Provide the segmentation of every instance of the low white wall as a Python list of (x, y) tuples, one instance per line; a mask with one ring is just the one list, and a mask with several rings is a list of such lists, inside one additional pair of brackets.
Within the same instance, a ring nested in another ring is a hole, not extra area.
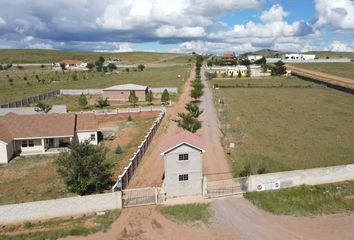
[[(83, 142), (87, 140), (89, 140), (89, 143), (95, 145), (99, 144), (98, 143), (97, 134), (97, 130), (96, 132), (92, 132), (88, 131), (86, 132), (77, 132), (77, 137), (79, 142)], [(95, 140), (91, 140), (91, 134), (95, 134)]]
[[(61, 89), (60, 92), (60, 94), (65, 95), (81, 95), (82, 93), (86, 95), (89, 94), (103, 94), (103, 89)], [(162, 94), (166, 88), (169, 93), (173, 93), (177, 94), (178, 92), (178, 88), (176, 87), (163, 87), (159, 88), (149, 88), (153, 93), (158, 94)]]
[(351, 59), (347, 58), (343, 58), (323, 59), (303, 60), (297, 59), (299, 60), (291, 59), (271, 58), (266, 58), (267, 63), (274, 63), (279, 61), (280, 60), (285, 63), (329, 63), (342, 62), (346, 63), (347, 62), (351, 62)]
[(0, 224), (4, 224), (23, 221), (29, 221), (59, 217), (69, 216), (92, 213), (122, 208), (121, 192), (114, 192), (112, 193), (91, 195), (87, 196), (82, 196), (58, 199), (52, 200), (32, 202), (0, 206)]
[(349, 165), (344, 165), (331, 167), (317, 168), (301, 170), (290, 171), (256, 175), (251, 175), (248, 180), (248, 191), (257, 191), (257, 186), (259, 187), (258, 191), (275, 189), (280, 188), (284, 188), (302, 185), (304, 184), (309, 185), (313, 185), (331, 183), (349, 180), (354, 180), (354, 164)]

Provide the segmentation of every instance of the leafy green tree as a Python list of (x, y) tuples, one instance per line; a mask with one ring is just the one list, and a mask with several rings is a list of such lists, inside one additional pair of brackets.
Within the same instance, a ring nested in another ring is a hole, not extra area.
[(185, 105), (185, 109), (195, 118), (198, 118), (203, 112), (203, 110), (200, 110), (199, 106), (197, 104), (193, 103), (189, 103)]
[(136, 96), (135, 91), (130, 91), (130, 95), (129, 96), (128, 101), (134, 105), (135, 106), (136, 104), (139, 100), (140, 99)]
[(203, 87), (197, 86), (199, 87), (195, 87), (191, 90), (190, 95), (194, 100), (195, 101), (196, 101), (203, 95), (204, 91), (203, 92)]
[(240, 77), (238, 78), (242, 77), (241, 71), (239, 69), (237, 77)]
[(100, 98), (99, 97), (96, 101), (96, 106), (102, 109), (103, 108), (110, 105), (109, 104), (107, 97), (106, 99)]
[(145, 100), (150, 103), (151, 106), (152, 103), (154, 98), (153, 95), (152, 91), (150, 90), (147, 94), (146, 92)]
[(70, 152), (61, 152), (59, 156), (55, 161), (58, 167), (58, 172), (63, 178), (69, 190), (80, 195), (85, 195), (96, 192), (99, 192), (110, 187), (112, 174), (111, 171), (112, 166), (105, 162), (106, 155), (106, 151), (103, 145), (92, 145), (87, 141), (80, 143), (77, 141), (72, 141), (69, 146)]
[(53, 107), (42, 102), (38, 102), (35, 109), (36, 112), (39, 112), (47, 114), (52, 108)]
[(103, 63), (104, 65), (105, 60), (101, 55), (99, 58), (95, 63), (97, 71), (101, 72), (103, 68)]
[(123, 152), (123, 150), (121, 146), (119, 145), (118, 144), (115, 150), (115, 154), (122, 154)]
[(88, 103), (87, 98), (83, 93), (79, 96), (78, 100), (78, 104), (79, 102), (80, 107), (85, 108), (87, 105)]
[(242, 59), (240, 62), (240, 66), (241, 65), (249, 66), (251, 64), (250, 60), (246, 59)]
[(167, 89), (165, 89), (162, 94), (161, 97), (161, 101), (164, 105), (165, 104), (170, 101), (170, 97), (169, 93)]
[(199, 129), (202, 127), (202, 123), (197, 119), (193, 117), (191, 113), (178, 113), (178, 115), (179, 119), (174, 121), (177, 122), (178, 127), (184, 128), (183, 129), (191, 132), (194, 133)]
[(96, 64), (88, 63), (87, 62), (86, 68), (88, 68), (90, 70), (94, 69), (95, 65)]
[(107, 68), (111, 73), (113, 70), (117, 70), (117, 66), (113, 63), (109, 63), (107, 66)]
[(272, 75), (277, 76), (284, 75), (286, 73), (286, 69), (285, 64), (281, 61), (279, 61), (275, 63), (273, 67), (272, 65), (271, 73)]
[(14, 85), (14, 81), (13, 78), (9, 77), (11, 78), (8, 78), (8, 81), (11, 87), (12, 86)]
[(137, 68), (141, 71), (143, 71), (145, 68), (146, 67), (142, 64), (139, 64)]

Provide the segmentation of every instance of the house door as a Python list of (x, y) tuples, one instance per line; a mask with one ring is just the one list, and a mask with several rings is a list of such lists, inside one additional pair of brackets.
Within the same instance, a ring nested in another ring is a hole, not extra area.
[(54, 139), (52, 138), (48, 138), (47, 140), (46, 138), (46, 143), (47, 147), (51, 147), (49, 148), (54, 147)]

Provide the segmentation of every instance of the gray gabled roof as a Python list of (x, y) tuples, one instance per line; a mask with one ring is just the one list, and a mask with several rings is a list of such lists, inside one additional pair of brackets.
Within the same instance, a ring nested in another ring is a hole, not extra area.
[(112, 90), (121, 91), (145, 91), (147, 88), (147, 86), (145, 86), (134, 84), (124, 84), (122, 85), (117, 85), (113, 86), (103, 89), (103, 91), (108, 91)]

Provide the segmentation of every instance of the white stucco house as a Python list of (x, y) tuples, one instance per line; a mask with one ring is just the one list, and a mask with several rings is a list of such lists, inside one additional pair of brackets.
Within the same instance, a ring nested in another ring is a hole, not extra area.
[(163, 148), (161, 153), (164, 157), (164, 170), (165, 168), (164, 177), (163, 188), (167, 198), (180, 196), (197, 195), (202, 194), (203, 174), (202, 170), (203, 168), (202, 154), (206, 151), (206, 146), (202, 138), (187, 131), (183, 131), (175, 136), (167, 142), (166, 146)]
[(237, 65), (235, 66), (215, 66), (207, 67), (207, 72), (214, 73), (219, 74), (217, 75), (225, 74), (229, 77), (237, 77), (240, 72), (242, 76), (246, 76), (248, 72), (248, 70), (247, 66), (241, 65)]
[(0, 118), (0, 163), (8, 163), (14, 156), (19, 155), (21, 156), (28, 155), (49, 154), (58, 153), (66, 149), (72, 139), (77, 139), (80, 143), (87, 140), (91, 144), (97, 144), (98, 142), (97, 136), (98, 128), (98, 122), (94, 114), (90, 113), (74, 114), (69, 113), (63, 114), (45, 114), (23, 115), (18, 115), (14, 113), (9, 113)]
[(288, 60), (313, 60), (317, 57), (315, 55), (311, 54), (292, 53), (290, 54), (285, 54), (283, 57), (283, 59)]
[(264, 57), (261, 55), (249, 55), (248, 54), (247, 59), (253, 62), (254, 61), (256, 61), (261, 59)]

